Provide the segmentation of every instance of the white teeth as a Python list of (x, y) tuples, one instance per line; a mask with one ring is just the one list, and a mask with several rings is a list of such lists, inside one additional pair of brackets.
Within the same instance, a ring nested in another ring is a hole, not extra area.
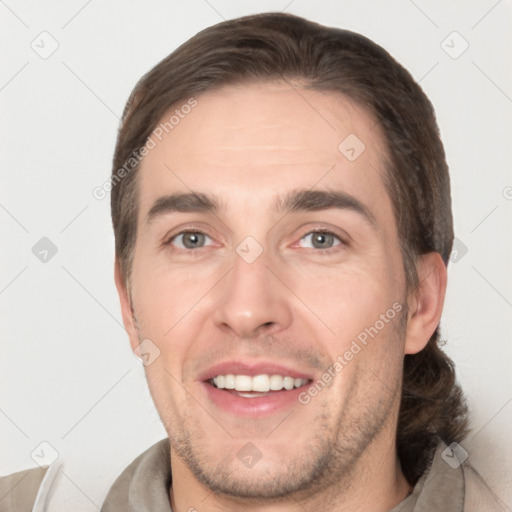
[(283, 387), (283, 377), (280, 375), (272, 375), (270, 378), (270, 390), (281, 390)]
[(218, 389), (233, 389), (240, 392), (258, 392), (265, 393), (269, 391), (279, 391), (283, 389), (290, 390), (301, 387), (308, 382), (306, 379), (298, 378), (294, 378), (289, 376), (261, 374), (253, 377), (246, 375), (238, 375), (229, 374), (225, 375), (218, 375), (212, 380)]
[(264, 374), (262, 375), (258, 375), (252, 378), (252, 391), (264, 392), (268, 392), (270, 389), (270, 378), (268, 375)]
[(236, 375), (235, 378), (235, 385), (234, 389), (238, 391), (252, 391), (252, 379), (250, 376), (242, 375)]
[(294, 387), (294, 378), (288, 376), (284, 378), (284, 388), (287, 390), (292, 390)]
[(224, 376), (218, 376), (220, 377), (224, 377), (224, 389), (234, 389), (235, 387), (235, 377), (233, 374), (229, 374)]

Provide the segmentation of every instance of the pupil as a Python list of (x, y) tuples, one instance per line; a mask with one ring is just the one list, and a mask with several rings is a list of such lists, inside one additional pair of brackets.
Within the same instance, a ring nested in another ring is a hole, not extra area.
[(190, 248), (194, 248), (201, 245), (202, 237), (204, 238), (204, 235), (203, 235), (199, 233), (187, 233), (183, 235), (183, 243), (185, 247)]
[(333, 244), (332, 243), (332, 235), (331, 235), (327, 233), (316, 233), (313, 237), (313, 245), (318, 248), (323, 248), (328, 247)]

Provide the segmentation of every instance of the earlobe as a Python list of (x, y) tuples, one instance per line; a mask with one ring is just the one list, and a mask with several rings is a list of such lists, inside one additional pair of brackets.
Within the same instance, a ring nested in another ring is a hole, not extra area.
[(447, 282), (447, 269), (439, 253), (434, 252), (419, 256), (417, 262), (418, 276), (418, 284), (415, 290), (411, 291), (408, 296), (408, 323), (404, 350), (405, 354), (414, 354), (421, 351), (426, 345), (439, 324), (443, 308)]
[(116, 259), (114, 271), (115, 282), (119, 297), (123, 321), (124, 326), (129, 336), (131, 346), (134, 351), (138, 343), (138, 335), (136, 321), (133, 311), (132, 304), (130, 298), (129, 292), (122, 274), (119, 261)]

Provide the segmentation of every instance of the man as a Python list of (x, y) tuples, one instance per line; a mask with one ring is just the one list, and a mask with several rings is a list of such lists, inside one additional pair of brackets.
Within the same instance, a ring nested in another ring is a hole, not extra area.
[(118, 137), (112, 175), (112, 213), (116, 244), (115, 279), (131, 347), (143, 360), (150, 391), (168, 435), (135, 460), (114, 483), (103, 505), (102, 511), (141, 511), (288, 510), (393, 512), (502, 510), (476, 472), (466, 463), (460, 442), (467, 433), (467, 411), (452, 363), (437, 345), (453, 236), (448, 171), (431, 104), (409, 74), (381, 48), (358, 34), (326, 27), (286, 14), (264, 14), (228, 21), (202, 31), (161, 62), (139, 81), (126, 107)]

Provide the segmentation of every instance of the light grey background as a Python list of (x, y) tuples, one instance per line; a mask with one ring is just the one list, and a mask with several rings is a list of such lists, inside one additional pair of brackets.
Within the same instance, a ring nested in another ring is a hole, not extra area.
[[(378, 42), (412, 72), (434, 104), (450, 164), (458, 251), (449, 267), (449, 289), (442, 324), (447, 353), (456, 361), (458, 375), (470, 402), (473, 430), (462, 445), (493, 491), (512, 506), (510, 428), (512, 422), (511, 233), (512, 206), (511, 145), (512, 138), (511, 1), (300, 1), (193, 0), (189, 2), (100, 0), (46, 1), (0, 1), (0, 36), (3, 49), (0, 84), (1, 120), (1, 242), (0, 308), (2, 324), (0, 422), (1, 475), (35, 466), (40, 443), (46, 441), (57, 450), (62, 469), (57, 478), (58, 494), (52, 497), (50, 511), (72, 509), (76, 512), (98, 510), (111, 482), (134, 457), (165, 435), (147, 390), (141, 363), (132, 354), (122, 322), (113, 279), (113, 242), (108, 199), (96, 200), (91, 191), (108, 180), (119, 117), (136, 79), (199, 30), (223, 20), (260, 11), (283, 10), (329, 25), (356, 30)], [(48, 237), (59, 251), (42, 263), (31, 250), (42, 237)]]

